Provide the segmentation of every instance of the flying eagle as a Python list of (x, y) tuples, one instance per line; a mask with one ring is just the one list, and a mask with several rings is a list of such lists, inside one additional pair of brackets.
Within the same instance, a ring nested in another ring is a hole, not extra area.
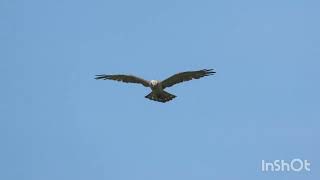
[(152, 91), (151, 93), (145, 96), (145, 98), (156, 101), (164, 103), (169, 101), (175, 98), (176, 96), (164, 91), (164, 89), (173, 86), (173, 85), (194, 79), (198, 79), (203, 77), (206, 76), (212, 75), (217, 72), (212, 71), (214, 70), (212, 69), (202, 69), (204, 70), (182, 72), (174, 75), (162, 81), (154, 80), (148, 81), (138, 77), (131, 75), (105, 75), (107, 74), (95, 75), (98, 76), (94, 79), (100, 80), (98, 79), (107, 80), (114, 80), (127, 83), (136, 83), (141, 84), (146, 87), (150, 87)]

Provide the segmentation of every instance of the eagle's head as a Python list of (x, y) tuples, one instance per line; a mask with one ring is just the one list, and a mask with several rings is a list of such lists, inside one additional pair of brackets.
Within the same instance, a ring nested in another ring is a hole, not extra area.
[(158, 83), (158, 81), (156, 80), (151, 80), (150, 83), (152, 87), (155, 87)]

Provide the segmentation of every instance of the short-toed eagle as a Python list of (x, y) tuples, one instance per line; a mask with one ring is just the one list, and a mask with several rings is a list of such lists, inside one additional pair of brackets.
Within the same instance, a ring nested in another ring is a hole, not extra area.
[(169, 101), (175, 98), (176, 96), (164, 91), (164, 89), (185, 81), (190, 81), (188, 80), (203, 78), (201, 77), (212, 75), (217, 72), (212, 71), (214, 70), (212, 69), (202, 69), (204, 70), (182, 72), (174, 75), (162, 81), (154, 80), (148, 81), (138, 77), (131, 75), (105, 75), (107, 74), (95, 75), (98, 76), (94, 79), (112, 80), (121, 81), (121, 82), (130, 83), (136, 83), (141, 84), (146, 87), (150, 87), (152, 91), (152, 92), (144, 97), (148, 98), (148, 99), (164, 103)]

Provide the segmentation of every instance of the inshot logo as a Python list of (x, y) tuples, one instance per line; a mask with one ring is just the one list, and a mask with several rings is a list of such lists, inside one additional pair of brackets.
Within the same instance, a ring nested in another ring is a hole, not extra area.
[(267, 162), (264, 160), (262, 160), (261, 167), (263, 172), (269, 172), (267, 171), (276, 172), (287, 172), (292, 171), (296, 172), (307, 171), (311, 171), (310, 168), (311, 163), (307, 161), (309, 160), (294, 159), (290, 161), (280, 160), (275, 160), (272, 162)]

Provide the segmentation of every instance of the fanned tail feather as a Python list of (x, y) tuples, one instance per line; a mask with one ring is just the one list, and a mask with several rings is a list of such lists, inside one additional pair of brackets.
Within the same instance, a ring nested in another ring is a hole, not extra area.
[(160, 102), (164, 103), (170, 101), (176, 97), (176, 96), (165, 91), (163, 91), (158, 93), (152, 92), (146, 96), (145, 97), (151, 100)]

